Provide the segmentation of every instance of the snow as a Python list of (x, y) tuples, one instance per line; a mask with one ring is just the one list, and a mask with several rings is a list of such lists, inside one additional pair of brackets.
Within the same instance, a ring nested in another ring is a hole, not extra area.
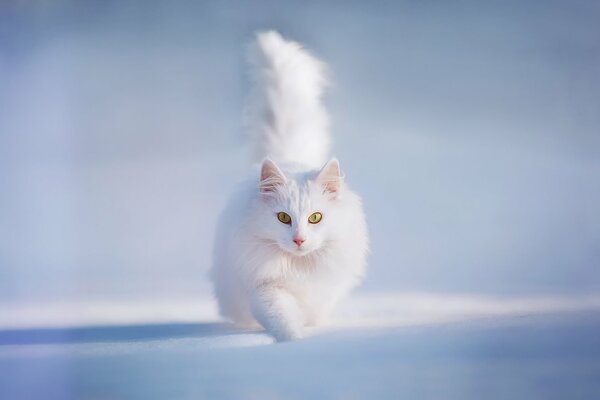
[[(216, 318), (214, 303), (209, 299), (184, 302), (133, 304), (80, 304), (76, 314), (73, 305), (23, 308), (20, 320), (11, 321), (3, 309), (0, 334), (0, 398), (187, 398), (204, 399), (239, 398), (243, 399), (348, 398), (489, 398), (592, 398), (600, 392), (600, 297), (500, 297), (414, 293), (361, 293), (343, 304), (332, 323), (326, 327), (309, 329), (304, 340), (276, 345), (265, 332), (240, 330)], [(52, 318), (39, 318), (47, 311)], [(142, 316), (154, 315), (144, 323)], [(72, 315), (85, 316), (79, 322)], [(46, 321), (36, 328), (35, 321)]]
[[(572, 311), (592, 311), (600, 309), (600, 295), (564, 296), (538, 296), (518, 297), (459, 294), (443, 294), (420, 292), (358, 292), (340, 304), (333, 319), (325, 329), (375, 328), (444, 323), (482, 317), (515, 316)], [(214, 322), (220, 319), (214, 299), (207, 297), (178, 299), (169, 297), (121, 301), (85, 301), (58, 303), (0, 303), (0, 329), (51, 328), (86, 326), (110, 326), (119, 325)]]

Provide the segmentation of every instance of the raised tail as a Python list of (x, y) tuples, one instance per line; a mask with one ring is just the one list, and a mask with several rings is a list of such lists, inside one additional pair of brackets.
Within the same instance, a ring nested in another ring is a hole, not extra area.
[(315, 168), (321, 167), (328, 160), (331, 144), (328, 115), (322, 103), (322, 96), (327, 83), (325, 75), (325, 65), (307, 51), (298, 43), (283, 39), (281, 35), (274, 31), (260, 32), (250, 49), (249, 56), (251, 67), (251, 78), (254, 86), (247, 109), (249, 129), (255, 144), (255, 157), (257, 162), (267, 156), (277, 162), (302, 164)]

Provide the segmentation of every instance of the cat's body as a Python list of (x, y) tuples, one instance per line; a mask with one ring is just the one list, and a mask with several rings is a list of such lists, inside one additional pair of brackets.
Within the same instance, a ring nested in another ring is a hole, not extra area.
[(294, 42), (285, 41), (275, 32), (260, 33), (251, 53), (256, 89), (251, 104), (252, 130), (255, 134), (256, 156), (263, 159), (269, 156), (232, 198), (219, 220), (214, 249), (214, 265), (211, 273), (221, 314), (242, 325), (260, 324), (278, 340), (287, 340), (302, 337), (304, 326), (318, 324), (330, 314), (337, 301), (359, 283), (365, 271), (368, 240), (366, 224), (360, 199), (346, 187), (341, 176), (338, 162), (334, 159), (326, 163), (330, 146), (327, 115), (321, 103), (321, 96), (325, 83), (322, 64)]

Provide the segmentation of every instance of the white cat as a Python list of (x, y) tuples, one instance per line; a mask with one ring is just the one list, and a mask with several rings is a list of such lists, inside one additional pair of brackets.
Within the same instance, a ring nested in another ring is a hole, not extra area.
[(326, 83), (324, 72), (325, 66), (297, 43), (285, 40), (275, 31), (259, 33), (250, 51), (254, 89), (249, 108), (251, 131), (255, 134), (256, 156), (263, 160), (260, 167), (232, 198), (219, 220), (214, 249), (214, 264), (211, 273), (221, 314), (241, 325), (252, 326), (258, 322), (279, 341), (303, 337), (304, 327), (317, 324), (330, 314), (337, 301), (359, 283), (365, 272), (368, 241), (366, 222), (359, 197), (348, 189), (342, 178), (338, 161), (334, 158), (328, 161), (330, 145), (327, 114), (320, 100)]

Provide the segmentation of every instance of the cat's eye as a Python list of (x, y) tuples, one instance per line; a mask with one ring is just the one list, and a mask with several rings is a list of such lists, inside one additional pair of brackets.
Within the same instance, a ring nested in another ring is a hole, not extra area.
[(287, 213), (283, 212), (280, 212), (276, 214), (279, 221), (285, 224), (291, 224), (291, 218)]
[(308, 219), (309, 223), (314, 224), (316, 224), (320, 222), (322, 218), (322, 214), (320, 212), (316, 212), (312, 214), (308, 217)]

